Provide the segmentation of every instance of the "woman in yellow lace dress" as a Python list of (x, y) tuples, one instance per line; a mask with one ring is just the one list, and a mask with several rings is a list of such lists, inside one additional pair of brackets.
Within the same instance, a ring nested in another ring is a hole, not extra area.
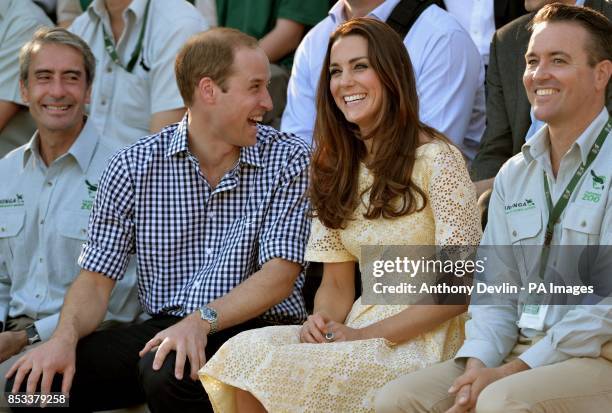
[(409, 58), (400, 38), (386, 24), (364, 17), (344, 23), (331, 36), (318, 89), (314, 155), (311, 168), (311, 201), (315, 217), (306, 254), (306, 260), (325, 263), (323, 278), (315, 299), (314, 312), (302, 326), (283, 326), (247, 331), (229, 340), (200, 371), (200, 378), (217, 412), (372, 412), (374, 395), (378, 388), (397, 377), (452, 357), (463, 341), (463, 306), (387, 305), (364, 305), (359, 298), (354, 304), (354, 261), (360, 262), (361, 245), (477, 245), (481, 234), (475, 193), (460, 152), (437, 132), (419, 121), (417, 95)]

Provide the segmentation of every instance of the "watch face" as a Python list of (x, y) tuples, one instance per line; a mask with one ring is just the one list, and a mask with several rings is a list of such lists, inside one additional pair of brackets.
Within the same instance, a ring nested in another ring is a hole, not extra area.
[(203, 319), (208, 320), (215, 320), (217, 319), (217, 315), (216, 311), (209, 307), (204, 307), (200, 309), (201, 313)]

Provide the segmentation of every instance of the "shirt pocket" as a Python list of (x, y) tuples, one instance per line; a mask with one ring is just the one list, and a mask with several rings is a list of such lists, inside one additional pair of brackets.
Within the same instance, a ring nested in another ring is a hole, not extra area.
[[(122, 68), (116, 68), (119, 71), (116, 85), (115, 98), (117, 101), (114, 106), (116, 115), (124, 120), (126, 124), (130, 127), (147, 131), (149, 130), (149, 124), (151, 116), (150, 109), (150, 93), (147, 79), (133, 73), (128, 72)], [(140, 137), (133, 137), (135, 139)]]
[(88, 237), (88, 231), (89, 215), (88, 213), (74, 212), (66, 212), (59, 216), (57, 229), (59, 234), (64, 237), (74, 240), (82, 241), (86, 241)]
[(595, 245), (599, 243), (600, 232), (605, 208), (593, 208), (577, 204), (570, 204), (567, 208), (562, 224), (563, 229), (562, 240), (562, 244), (575, 245)]
[(535, 239), (541, 232), (543, 226), (541, 212), (537, 210), (513, 214), (507, 219), (510, 240), (513, 245), (531, 245), (536, 244)]
[(17, 247), (17, 240), (25, 225), (25, 211), (2, 211), (0, 214), (0, 268), (5, 266), (8, 270), (9, 263), (13, 261), (13, 254)]

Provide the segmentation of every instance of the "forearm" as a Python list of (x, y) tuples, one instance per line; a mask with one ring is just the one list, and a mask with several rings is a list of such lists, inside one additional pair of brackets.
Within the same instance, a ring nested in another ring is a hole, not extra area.
[(302, 38), (304, 31), (304, 25), (295, 21), (281, 18), (279, 18), (276, 23), (275, 27), (258, 42), (272, 63), (276, 62), (296, 49)]
[(218, 330), (225, 329), (252, 319), (260, 315), (289, 296), (293, 290), (294, 283), (302, 268), (299, 264), (280, 259), (273, 259), (265, 264), (262, 268), (223, 296), (211, 302), (209, 306), (216, 310), (218, 314)]
[(340, 263), (328, 263), (324, 264), (324, 268), (325, 274), (315, 296), (313, 313), (321, 313), (329, 319), (340, 323), (344, 322), (352, 306), (355, 297), (354, 270), (355, 266), (354, 262), (344, 262)]
[(82, 270), (68, 291), (66, 295), (63, 307), (60, 316), (59, 324), (52, 337), (60, 337), (69, 343), (75, 345), (80, 338), (92, 332), (99, 326), (105, 315), (111, 291), (115, 283), (115, 281), (99, 273)]
[(19, 105), (13, 102), (5, 101), (0, 99), (0, 130), (1, 132), (10, 120), (19, 110)]
[(434, 329), (444, 322), (465, 312), (468, 307), (464, 305), (413, 305), (395, 315), (363, 328), (362, 335), (364, 339), (382, 337), (394, 343), (402, 343)]

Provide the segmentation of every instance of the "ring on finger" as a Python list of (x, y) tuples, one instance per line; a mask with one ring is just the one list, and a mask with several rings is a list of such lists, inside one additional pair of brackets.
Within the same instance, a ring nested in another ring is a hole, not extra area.
[(329, 331), (325, 334), (325, 337), (326, 341), (331, 342), (333, 342), (335, 339), (335, 334), (333, 332)]

